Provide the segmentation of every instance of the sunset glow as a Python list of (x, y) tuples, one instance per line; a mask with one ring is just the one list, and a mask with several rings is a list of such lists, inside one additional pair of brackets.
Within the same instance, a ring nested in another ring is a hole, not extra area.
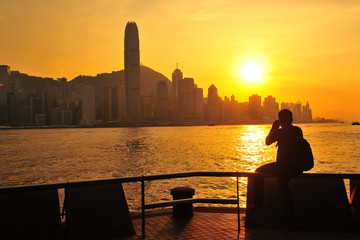
[[(0, 1), (0, 26), (2, 30), (0, 64), (9, 65), (12, 70), (35, 76), (57, 78), (66, 77), (68, 82), (79, 75), (95, 75), (124, 69), (124, 29), (128, 21), (135, 21), (139, 29), (140, 49), (140, 63), (165, 75), (169, 80), (177, 64), (185, 76), (193, 78), (199, 88), (203, 88), (205, 97), (210, 84), (214, 84), (222, 98), (235, 95), (237, 101), (247, 101), (248, 96), (255, 93), (265, 97), (269, 95), (276, 96), (278, 102), (310, 102), (314, 117), (336, 118), (351, 121), (360, 121), (360, 116), (358, 90), (360, 86), (360, 33), (359, 29), (360, 15), (359, 4), (355, 1), (290, 1), (280, 0), (275, 3), (261, 0), (253, 1), (208, 0), (195, 3), (189, 0), (159, 1), (106, 0), (102, 1), (43, 1), (14, 1)], [(271, 65), (271, 70), (266, 64), (254, 53), (261, 53)], [(240, 57), (241, 63), (233, 67)]]

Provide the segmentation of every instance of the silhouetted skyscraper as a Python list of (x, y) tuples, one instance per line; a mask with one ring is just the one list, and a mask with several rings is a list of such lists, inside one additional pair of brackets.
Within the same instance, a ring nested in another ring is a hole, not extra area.
[(138, 30), (137, 26), (135, 22), (128, 22), (126, 26), (125, 32), (124, 49), (125, 88), (126, 100), (126, 118), (127, 122), (139, 122), (141, 119), (141, 103), (140, 80), (140, 64), (139, 41)]
[(172, 74), (172, 95), (177, 98), (179, 93), (179, 80), (180, 82), (183, 78), (183, 74), (180, 69), (176, 68)]
[(172, 80), (171, 99), (171, 115), (172, 119), (176, 121), (181, 119), (181, 117), (179, 113), (180, 109), (179, 102), (179, 83), (183, 78), (183, 74), (179, 68), (178, 70), (178, 65), (177, 67), (172, 74)]

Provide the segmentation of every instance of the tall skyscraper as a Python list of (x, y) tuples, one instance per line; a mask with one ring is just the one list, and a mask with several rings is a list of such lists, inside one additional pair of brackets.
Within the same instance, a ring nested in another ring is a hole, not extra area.
[(179, 80), (180, 82), (183, 78), (183, 74), (180, 69), (176, 68), (172, 74), (172, 95), (176, 98), (178, 98), (179, 94)]
[(177, 121), (181, 119), (179, 103), (179, 82), (182, 81), (183, 77), (183, 74), (179, 68), (178, 70), (178, 65), (177, 67), (172, 74), (172, 80), (171, 99), (171, 116), (174, 121)]
[(128, 22), (125, 29), (124, 52), (125, 85), (126, 105), (126, 121), (130, 123), (140, 122), (141, 118), (141, 103), (140, 80), (140, 64), (139, 41), (138, 30), (137, 26), (135, 22)]

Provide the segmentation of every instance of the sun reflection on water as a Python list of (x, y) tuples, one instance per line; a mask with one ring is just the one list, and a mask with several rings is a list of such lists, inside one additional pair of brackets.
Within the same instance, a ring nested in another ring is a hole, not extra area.
[[(35, 184), (78, 181), (157, 174), (200, 171), (222, 171), (237, 172), (253, 171), (258, 167), (266, 163), (275, 161), (277, 148), (273, 145), (265, 146), (265, 140), (271, 125), (235, 125), (233, 126), (217, 126), (134, 128), (54, 129), (34, 129), (3, 131), (0, 136), (3, 151), (0, 160), (0, 186), (30, 185)], [(359, 173), (359, 143), (360, 129), (342, 124), (308, 124), (301, 126), (305, 137), (312, 146), (316, 166), (310, 172), (351, 173)], [(236, 178), (203, 178), (202, 177), (150, 182), (146, 187), (147, 195), (147, 201), (152, 202), (171, 198), (170, 189), (177, 186), (190, 186), (196, 189), (196, 197), (213, 198), (217, 196), (223, 198), (230, 198), (236, 196)], [(139, 189), (139, 184), (123, 184), (131, 209), (136, 209), (140, 206)], [(245, 204), (246, 196), (246, 178), (239, 178), (241, 204)]]

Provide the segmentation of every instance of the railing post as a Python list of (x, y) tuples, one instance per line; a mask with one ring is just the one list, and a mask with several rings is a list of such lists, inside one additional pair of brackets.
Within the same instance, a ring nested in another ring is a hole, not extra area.
[(239, 198), (239, 176), (237, 171), (236, 181), (237, 185), (237, 207), (238, 223), (238, 232), (240, 232), (240, 213)]
[(141, 185), (141, 195), (142, 199), (141, 200), (142, 207), (141, 211), (142, 217), (142, 238), (145, 238), (145, 194), (144, 177), (142, 174)]
[(350, 195), (349, 204), (352, 205), (354, 204), (354, 200), (356, 199), (356, 196), (359, 190), (359, 179), (350, 178)]
[(69, 201), (70, 201), (69, 196), (69, 182), (67, 182), (64, 189), (64, 198), (63, 213), (65, 217), (65, 230), (64, 235), (65, 233), (65, 239), (70, 239), (69, 222), (69, 210), (67, 208)]

